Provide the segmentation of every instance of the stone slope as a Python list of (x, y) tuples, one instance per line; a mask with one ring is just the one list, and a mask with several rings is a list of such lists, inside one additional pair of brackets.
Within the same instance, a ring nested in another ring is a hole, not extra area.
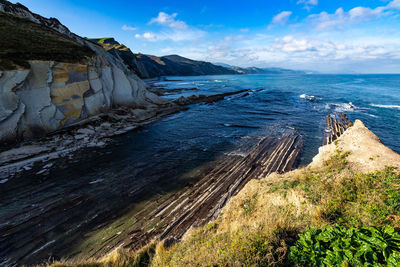
[(347, 129), (334, 143), (320, 147), (319, 152), (313, 159), (313, 161), (310, 165), (311, 168), (318, 168), (322, 166), (324, 161), (326, 161), (330, 156), (334, 154), (335, 150), (339, 149), (343, 151), (349, 151), (350, 155), (346, 158), (351, 163), (351, 167), (360, 172), (369, 172), (382, 169), (386, 166), (392, 166), (400, 169), (400, 155), (395, 152), (383, 144), (378, 137), (363, 124), (360, 120), (356, 120), (353, 126)]
[[(145, 84), (119, 59), (106, 52), (103, 48), (72, 33), (55, 18), (47, 19), (31, 12), (25, 7), (19, 4), (13, 4), (0, 0), (0, 15), (13, 21), (4, 27), (4, 19), (0, 24), (1, 36), (12, 36), (17, 39), (2, 42), (1, 59), (9, 59), (18, 58), (17, 61), (9, 60), (2, 65), (3, 69), (0, 73), (0, 141), (14, 141), (18, 139), (37, 137), (49, 132), (54, 131), (115, 107), (122, 106), (146, 108), (154, 109), (158, 106), (172, 105), (172, 104), (148, 91)], [(56, 41), (68, 43), (77, 49), (65, 49)], [(15, 43), (22, 44), (21, 51), (15, 48)], [(29, 43), (35, 48), (30, 54)], [(27, 26), (34, 30), (27, 32)], [(49, 51), (49, 44), (54, 44)]]

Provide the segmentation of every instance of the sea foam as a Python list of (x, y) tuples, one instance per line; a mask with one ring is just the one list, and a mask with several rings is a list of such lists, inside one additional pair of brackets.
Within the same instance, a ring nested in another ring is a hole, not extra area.
[(370, 104), (370, 106), (382, 108), (395, 109), (400, 109), (400, 105), (386, 105), (374, 104)]

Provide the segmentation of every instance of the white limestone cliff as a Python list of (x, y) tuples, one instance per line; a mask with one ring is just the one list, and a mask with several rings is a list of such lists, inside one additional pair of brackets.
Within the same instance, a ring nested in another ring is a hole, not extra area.
[(27, 8), (18, 4), (14, 5), (6, 1), (0, 1), (0, 11), (35, 22), (55, 30), (83, 45), (88, 47), (96, 53), (93, 57), (84, 59), (78, 63), (69, 63), (65, 62), (30, 60), (28, 69), (19, 68), (15, 70), (0, 71), (0, 141), (12, 141), (22, 138), (30, 138), (42, 135), (48, 132), (54, 131), (81, 120), (119, 106), (140, 107), (147, 107), (153, 109), (160, 105), (164, 106), (171, 104), (166, 100), (161, 98), (148, 91), (143, 81), (127, 68), (121, 60), (109, 54), (101, 47), (72, 33), (56, 19), (48, 19), (32, 13)]

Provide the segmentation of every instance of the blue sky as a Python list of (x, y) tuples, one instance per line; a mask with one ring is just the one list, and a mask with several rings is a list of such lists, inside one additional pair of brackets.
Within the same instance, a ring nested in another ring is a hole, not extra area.
[(133, 1), (122, 0), (118, 1), (88, 0), (84, 1), (72, 0), (19, 0), (33, 11), (45, 17), (56, 17), (73, 32), (86, 37), (112, 37), (128, 46), (132, 51), (156, 55), (178, 54), (194, 59), (226, 63), (239, 66), (280, 67), (336, 73), (356, 72), (361, 73), (400, 73), (400, 0), (336, 0), (259, 0), (237, 1), (230, 0), (182, 1), (149, 0)]

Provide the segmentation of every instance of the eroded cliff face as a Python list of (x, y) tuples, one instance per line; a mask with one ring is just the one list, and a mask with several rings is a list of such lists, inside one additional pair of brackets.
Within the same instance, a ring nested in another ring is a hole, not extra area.
[(160, 98), (147, 91), (143, 82), (133, 75), (128, 75), (114, 64), (110, 64), (102, 56), (95, 56), (88, 64), (56, 62), (52, 61), (29, 61), (31, 69), (22, 69), (0, 72), (0, 140), (12, 140), (17, 137), (30, 138), (41, 135), (47, 132), (53, 131), (78, 121), (108, 110), (114, 106), (128, 106), (133, 107), (166, 104), (166, 100)]
[(10, 15), (42, 25), (45, 31), (56, 31), (70, 38), (81, 46), (89, 47), (96, 55), (83, 58), (78, 63), (53, 60), (36, 60), (28, 57), (29, 68), (18, 66), (14, 69), (0, 71), (0, 141), (11, 141), (21, 138), (32, 138), (67, 126), (81, 120), (119, 106), (140, 107), (147, 107), (154, 108), (160, 105), (168, 104), (169, 102), (147, 91), (145, 84), (131, 71), (126, 67), (122, 61), (106, 52), (103, 48), (88, 41), (72, 33), (55, 19), (47, 19), (32, 13), (22, 5), (14, 5), (5, 1), (0, 1), (0, 12), (4, 12)]

